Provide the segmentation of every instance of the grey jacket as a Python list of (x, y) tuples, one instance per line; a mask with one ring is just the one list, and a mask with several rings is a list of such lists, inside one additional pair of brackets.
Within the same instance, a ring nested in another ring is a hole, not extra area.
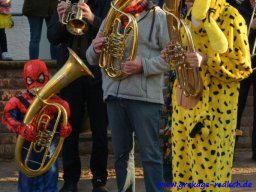
[[(104, 101), (109, 95), (127, 99), (164, 104), (163, 93), (163, 79), (164, 73), (170, 69), (168, 64), (162, 61), (160, 55), (161, 51), (166, 45), (169, 41), (169, 39), (166, 22), (166, 18), (165, 13), (158, 7), (154, 7), (156, 8), (150, 10), (147, 15), (147, 11), (142, 12), (137, 19), (138, 23), (138, 29), (139, 33), (137, 55), (142, 58), (143, 72), (140, 74), (131, 75), (124, 79), (119, 81), (113, 80), (107, 76), (104, 70), (102, 70), (103, 85), (104, 97)], [(99, 65), (99, 55), (94, 52), (92, 45), (87, 49), (86, 55), (88, 62), (93, 65)], [(102, 32), (104, 21), (99, 31)], [(125, 52), (127, 53), (129, 49), (129, 44)], [(153, 25), (153, 29), (151, 32), (151, 26)]]

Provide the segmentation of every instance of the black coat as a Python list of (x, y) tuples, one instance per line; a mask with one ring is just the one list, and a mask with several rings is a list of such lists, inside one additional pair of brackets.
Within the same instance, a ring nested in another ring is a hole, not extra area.
[[(84, 35), (80, 36), (76, 36), (71, 34), (66, 30), (66, 26), (61, 24), (58, 17), (57, 11), (55, 11), (51, 19), (50, 23), (48, 27), (47, 34), (48, 39), (52, 44), (59, 45), (59, 52), (57, 62), (59, 67), (63, 66), (68, 58), (69, 54), (68, 53), (67, 47), (69, 47), (75, 51), (81, 59), (83, 59), (87, 63), (85, 54), (87, 49), (96, 35), (103, 19), (104, 19), (110, 7), (111, 0), (88, 0), (88, 4), (95, 16), (94, 21), (92, 26), (88, 22), (89, 27), (88, 31)], [(95, 76), (94, 80), (96, 81), (101, 80), (101, 72), (99, 66), (92, 66), (88, 64), (87, 65), (91, 70)], [(72, 2), (77, 2), (76, 0)]]
[(23, 15), (30, 16), (31, 16), (50, 17), (56, 8), (58, 0), (24, 0), (23, 9), (22, 8)]

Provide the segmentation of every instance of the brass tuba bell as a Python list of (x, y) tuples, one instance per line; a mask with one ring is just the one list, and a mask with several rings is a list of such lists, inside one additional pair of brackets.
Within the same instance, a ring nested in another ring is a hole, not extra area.
[[(18, 136), (15, 151), (15, 157), (18, 167), (23, 173), (29, 177), (33, 177), (41, 175), (50, 169), (51, 165), (55, 162), (61, 149), (63, 144), (64, 138), (60, 137), (54, 151), (50, 150), (51, 145), (62, 115), (62, 121), (63, 125), (67, 125), (68, 121), (67, 117), (67, 113), (64, 107), (57, 103), (48, 103), (47, 100), (56, 93), (66, 86), (79, 77), (83, 75), (87, 75), (94, 76), (91, 72), (79, 57), (72, 50), (68, 48), (69, 52), (69, 57), (65, 64), (51, 79), (39, 92), (31, 104), (24, 118), (23, 123), (26, 124), (30, 124), (36, 120), (36, 129), (39, 139), (35, 142), (31, 142), (28, 147), (24, 147), (25, 140), (22, 136)], [(43, 112), (48, 106), (52, 106), (58, 108), (58, 113), (55, 124), (51, 131), (47, 130), (40, 130), (41, 127), (47, 127), (50, 120)], [(41, 159), (38, 163), (30, 159), (31, 153), (37, 154)], [(23, 150), (27, 150), (27, 156), (22, 160), (22, 154)]]
[[(137, 22), (134, 16), (130, 14), (122, 12), (129, 5), (132, 0), (117, 0), (111, 2), (111, 7), (106, 17), (106, 20), (103, 31), (103, 36), (107, 37), (106, 41), (103, 47), (100, 57), (99, 66), (104, 69), (107, 75), (113, 79), (116, 80), (124, 79), (126, 76), (122, 71), (122, 63), (126, 60), (134, 60), (136, 55), (138, 40), (138, 29)], [(130, 34), (132, 34), (131, 44), (132, 42), (131, 48), (129, 54), (126, 59), (124, 55), (127, 43), (127, 39)], [(128, 18), (128, 23), (126, 27), (121, 31), (121, 17), (125, 17), (124, 16)]]
[[(66, 25), (67, 30), (72, 34), (75, 35), (82, 35), (85, 33), (82, 31), (86, 31), (88, 30), (88, 26), (87, 22), (83, 20), (83, 14), (82, 10), (77, 7), (77, 3), (72, 4), (70, 0), (66, 0), (67, 7), (66, 11), (61, 19), (61, 23)], [(79, 3), (83, 3), (86, 1), (84, 0), (79, 0)]]

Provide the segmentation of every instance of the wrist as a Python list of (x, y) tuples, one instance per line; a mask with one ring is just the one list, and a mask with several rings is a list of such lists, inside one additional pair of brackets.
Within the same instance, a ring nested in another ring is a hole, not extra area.
[(92, 12), (90, 19), (88, 21), (91, 25), (95, 22), (94, 21), (95, 16)]

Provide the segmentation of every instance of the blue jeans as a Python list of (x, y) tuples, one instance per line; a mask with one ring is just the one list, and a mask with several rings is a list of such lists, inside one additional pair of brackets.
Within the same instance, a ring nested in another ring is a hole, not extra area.
[(118, 192), (135, 192), (135, 176), (134, 153), (134, 133), (136, 137), (141, 157), (141, 160), (144, 172), (145, 184), (147, 192), (163, 192), (163, 189), (158, 187), (157, 183), (163, 183), (163, 176), (162, 161), (160, 151), (159, 137), (160, 123), (160, 118), (163, 105), (151, 103), (131, 100), (118, 99), (116, 100), (107, 101), (107, 108), (110, 128), (112, 129), (112, 143), (115, 156), (115, 168), (117, 179)]
[[(48, 171), (43, 174), (39, 176), (33, 177), (29, 177), (20, 171), (19, 172), (18, 184), (17, 188), (17, 192), (58, 192), (58, 158), (52, 165)], [(39, 153), (39, 154), (32, 150), (31, 155), (30, 153), (29, 158), (28, 167), (34, 169), (32, 170), (36, 170), (39, 168), (39, 164), (33, 162), (41, 162), (43, 153)], [(53, 153), (55, 150), (58, 143), (58, 137), (55, 137), (53, 141), (49, 150), (49, 154), (52, 158)], [(23, 149), (22, 152), (22, 157), (23, 163), (27, 155), (27, 151)], [(29, 148), (29, 147), (31, 143), (27, 141), (25, 141), (24, 146), (24, 148)], [(46, 162), (48, 162), (49, 158), (46, 158)]]
[[(47, 21), (46, 22), (47, 27), (48, 26), (50, 19), (49, 17), (30, 16), (29, 16), (27, 16), (29, 22), (30, 28), (30, 36), (29, 51), (29, 55), (30, 59), (38, 59), (39, 57), (39, 46), (41, 38), (41, 33), (43, 24), (43, 20)], [(55, 45), (50, 44), (50, 49), (51, 59), (56, 59), (57, 57), (57, 51), (58, 47)]]

